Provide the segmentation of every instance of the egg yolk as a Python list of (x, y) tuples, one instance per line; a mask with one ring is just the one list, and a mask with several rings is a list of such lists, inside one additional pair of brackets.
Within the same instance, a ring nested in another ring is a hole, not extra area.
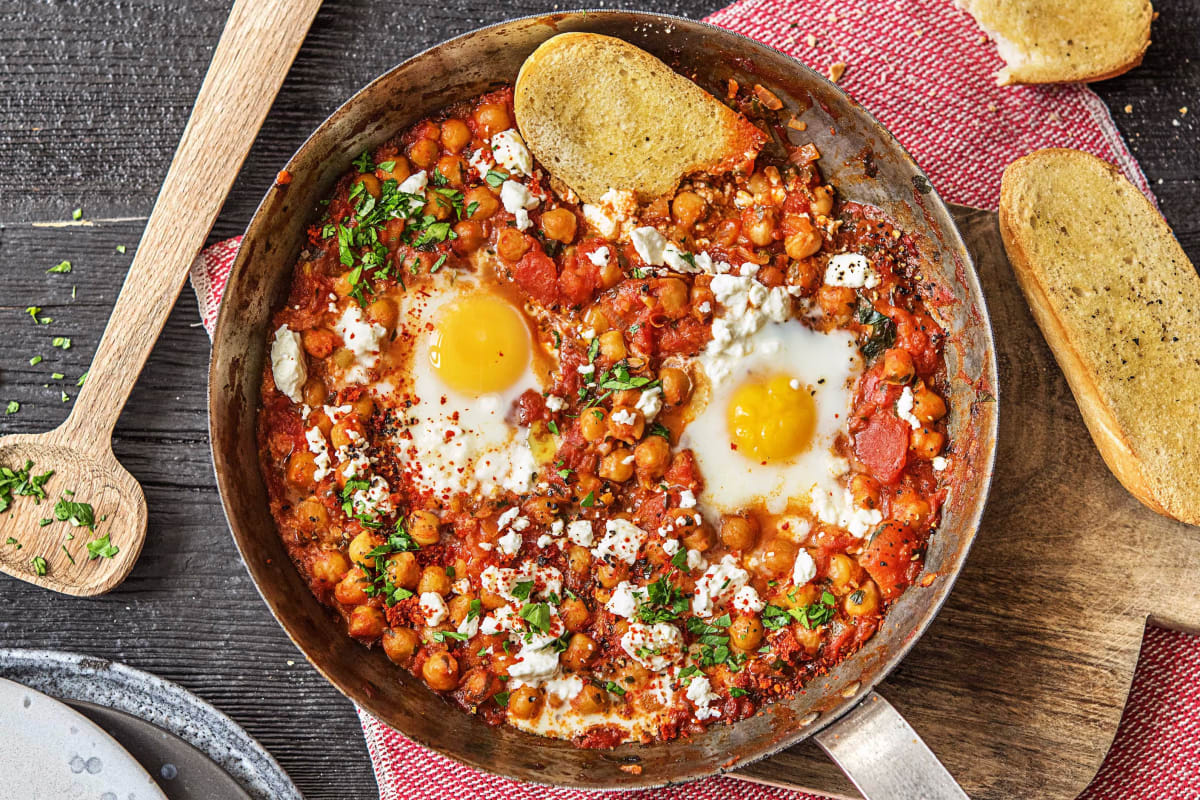
[(777, 375), (766, 379), (754, 379), (742, 384), (734, 393), (727, 408), (727, 420), (732, 442), (740, 453), (756, 461), (781, 461), (794, 457), (808, 448), (813, 438), (816, 416), (815, 402), (806, 386), (787, 375)]
[(528, 329), (519, 311), (501, 298), (486, 294), (474, 294), (463, 298), (446, 307), (436, 320), (429, 355), (434, 370), (447, 386), (464, 394), (479, 395), (502, 391), (515, 383), (525, 371), (530, 361), (530, 338)]

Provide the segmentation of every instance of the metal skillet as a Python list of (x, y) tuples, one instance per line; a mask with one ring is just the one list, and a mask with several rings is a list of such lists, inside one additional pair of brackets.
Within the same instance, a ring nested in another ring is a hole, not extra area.
[[(317, 669), (352, 700), (411, 739), (473, 767), (520, 780), (567, 787), (614, 790), (658, 786), (731, 771), (813, 736), (870, 798), (966, 797), (905, 721), (873, 688), (904, 656), (937, 614), (962, 566), (976, 532), (991, 476), (997, 435), (996, 362), (987, 311), (969, 255), (947, 209), (909, 155), (873, 117), (826, 79), (770, 47), (710, 25), (666, 15), (615, 10), (533, 16), (501, 23), (452, 39), (408, 60), (363, 88), (327, 119), (287, 163), (290, 183), (272, 186), (251, 221), (228, 282), (213, 344), (209, 393), (210, 430), (214, 464), (226, 515), (247, 567), (276, 618)], [(946, 350), (950, 380), (950, 435), (955, 451), (954, 486), (926, 555), (927, 586), (913, 586), (892, 606), (878, 633), (859, 651), (798, 696), (733, 725), (716, 724), (701, 736), (648, 745), (626, 744), (614, 750), (580, 750), (563, 741), (533, 737), (506, 726), (495, 729), (453, 707), (390, 662), (379, 648), (368, 650), (345, 635), (341, 620), (317, 602), (288, 558), (271, 517), (256, 454), (255, 427), (270, 315), (286, 297), (292, 269), (320, 201), (355, 157), (433, 111), (513, 81), (524, 58), (544, 40), (563, 31), (591, 31), (617, 36), (650, 51), (721, 97), (730, 77), (746, 87), (761, 83), (809, 125), (806, 132), (790, 131), (796, 142), (813, 141), (822, 153), (821, 169), (845, 198), (877, 206), (916, 237), (933, 273), (924, 277), (933, 288), (940, 321), (949, 334)]]

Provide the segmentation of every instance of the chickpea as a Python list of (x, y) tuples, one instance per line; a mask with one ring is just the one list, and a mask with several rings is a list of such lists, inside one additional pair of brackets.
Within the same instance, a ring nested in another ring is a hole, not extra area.
[(687, 309), (689, 294), (688, 287), (682, 280), (674, 278), (665, 278), (657, 282), (656, 290), (659, 301), (665, 313), (673, 317), (680, 317)]
[(589, 665), (596, 655), (598, 646), (595, 640), (583, 633), (575, 633), (569, 640), (567, 648), (561, 656), (562, 663), (569, 669), (575, 671), (581, 671)]
[(509, 227), (502, 227), (497, 234), (496, 247), (498, 253), (503, 259), (514, 262), (519, 260), (529, 249), (530, 245), (525, 235), (515, 228)]
[(419, 127), (419, 135), (423, 138), (434, 141), (438, 141), (440, 137), (440, 125), (431, 121), (423, 121)]
[(295, 511), (295, 518), (298, 526), (303, 530), (313, 532), (325, 529), (329, 521), (328, 513), (324, 505), (314, 496), (306, 499), (297, 504)]
[(930, 513), (930, 505), (926, 500), (910, 488), (901, 486), (897, 489), (890, 503), (890, 516), (901, 523), (913, 527), (917, 527), (922, 519)]
[(785, 251), (788, 257), (797, 261), (805, 259), (815, 254), (821, 249), (823, 242), (822, 234), (816, 227), (808, 216), (797, 215), (788, 218), (785, 224), (785, 229), (792, 231), (785, 237)]
[(840, 325), (849, 321), (852, 317), (856, 298), (855, 290), (849, 287), (823, 285), (818, 291), (818, 301), (824, 314)]
[(730, 643), (734, 647), (743, 651), (755, 650), (760, 647), (764, 634), (764, 629), (762, 623), (757, 617), (748, 615), (738, 615), (733, 621), (729, 628)]
[(581, 630), (587, 623), (590, 617), (586, 604), (578, 598), (570, 597), (564, 599), (559, 608), (559, 615), (566, 629), (573, 632)]
[(689, 531), (684, 535), (683, 542), (687, 549), (698, 551), (702, 553), (706, 552), (715, 546), (717, 537), (711, 526), (702, 520)]
[(716, 307), (715, 297), (711, 289), (705, 286), (696, 285), (692, 287), (690, 294), (690, 303), (693, 310), (693, 314), (702, 321), (708, 318)]
[(411, 172), (410, 166), (408, 161), (405, 157), (397, 155), (397, 156), (384, 160), (392, 162), (392, 170), (386, 170), (380, 169), (376, 171), (382, 175), (384, 179), (391, 179), (400, 183), (410, 176)]
[(792, 632), (797, 641), (805, 651), (810, 658), (816, 656), (819, 651), (822, 641), (823, 635), (820, 628), (809, 629), (797, 623), (792, 626)]
[(367, 597), (365, 589), (367, 583), (365, 574), (360, 567), (352, 567), (337, 584), (334, 589), (334, 598), (344, 606), (356, 606), (367, 602)]
[(608, 435), (615, 439), (631, 444), (640, 440), (644, 432), (645, 424), (644, 416), (640, 410), (626, 406), (615, 406), (607, 420)]
[(450, 618), (454, 625), (458, 625), (462, 623), (470, 611), (471, 605), (476, 599), (471, 593), (454, 596), (447, 604), (448, 612)]
[(869, 509), (879, 508), (880, 486), (877, 480), (865, 474), (855, 474), (850, 483), (850, 489), (855, 505)]
[(440, 521), (436, 513), (426, 510), (420, 510), (410, 513), (407, 523), (409, 533), (417, 544), (421, 546), (428, 546), (436, 544), (440, 541)]
[(705, 210), (706, 203), (699, 195), (691, 191), (682, 191), (677, 194), (671, 203), (671, 212), (677, 223), (684, 228), (691, 228), (699, 219)]
[(508, 703), (509, 713), (520, 719), (533, 719), (541, 713), (545, 700), (545, 693), (540, 689), (526, 684), (511, 693)]
[(451, 582), (444, 567), (429, 565), (422, 570), (418, 585), (418, 593), (423, 594), (431, 591), (444, 597), (450, 592)]
[(355, 286), (350, 279), (350, 270), (336, 277), (333, 287), (334, 293), (340, 297), (346, 297), (354, 290)]
[(571, 545), (568, 551), (568, 565), (571, 571), (577, 574), (582, 574), (587, 572), (591, 566), (591, 555), (587, 548), (577, 545)]
[(668, 405), (680, 405), (689, 399), (692, 387), (691, 379), (684, 370), (673, 367), (665, 367), (659, 370), (658, 377), (661, 383), (664, 399)]
[(847, 555), (843, 553), (837, 553), (830, 556), (827, 572), (834, 594), (843, 595), (850, 591), (858, 573), (858, 565)]
[(410, 149), (409, 154), (409, 160), (416, 166), (421, 169), (427, 170), (433, 167), (440, 153), (440, 148), (437, 142), (433, 140), (423, 138), (414, 143)]
[(419, 635), (411, 628), (401, 627), (399, 628), (392, 628), (384, 632), (381, 643), (385, 653), (392, 662), (400, 666), (408, 666), (420, 645)]
[(331, 428), (330, 439), (335, 448), (343, 447), (363, 438), (364, 430), (361, 419), (356, 416), (344, 416)]
[(752, 548), (758, 539), (758, 525), (755, 518), (737, 515), (726, 515), (722, 520), (720, 535), (721, 541), (727, 548), (735, 550), (746, 550)]
[(597, 581), (602, 586), (609, 589), (616, 587), (620, 582), (628, 577), (628, 566), (622, 563), (616, 564), (601, 560), (595, 567), (595, 573)]
[(903, 385), (910, 383), (915, 373), (915, 369), (911, 354), (902, 348), (894, 347), (889, 349), (884, 353), (882, 378), (889, 383)]
[(616, 259), (611, 259), (600, 268), (599, 274), (600, 284), (603, 289), (610, 289), (620, 283), (624, 278), (624, 274), (619, 263)]
[(756, 209), (754, 217), (750, 224), (743, 226), (743, 231), (752, 244), (761, 247), (769, 246), (774, 240), (776, 225), (774, 213), (767, 209)]
[(386, 621), (380, 609), (367, 605), (358, 605), (351, 610), (348, 621), (348, 633), (351, 637), (367, 640), (378, 639), (386, 628)]
[(568, 208), (556, 208), (544, 212), (540, 219), (540, 227), (547, 238), (568, 244), (574, 240), (577, 226), (577, 220), (575, 216)]
[(607, 412), (601, 408), (590, 408), (582, 411), (579, 418), (580, 432), (586, 440), (593, 442), (602, 440), (608, 432), (608, 423)]
[(843, 602), (846, 614), (853, 617), (859, 617), (873, 614), (878, 610), (880, 603), (880, 590), (873, 580), (868, 579), (858, 589), (847, 596)]
[(770, 539), (763, 548), (761, 559), (762, 566), (771, 574), (778, 576), (789, 574), (793, 568), (797, 552), (797, 547), (793, 542), (781, 536), (777, 536)]
[(802, 608), (817, 602), (821, 591), (816, 582), (811, 581), (801, 586), (791, 586), (774, 598), (775, 604), (785, 608)]
[(355, 536), (351, 541), (348, 548), (348, 554), (351, 562), (370, 568), (375, 567), (375, 559), (367, 554), (382, 544), (382, 540), (374, 534), (365, 531)]
[(627, 354), (624, 337), (621, 331), (615, 330), (609, 330), (599, 335), (599, 351), (602, 357), (611, 362), (615, 362), (625, 358)]
[(458, 119), (449, 119), (441, 124), (440, 138), (444, 147), (452, 153), (459, 153), (471, 140), (471, 133), (466, 123)]
[(417, 588), (420, 579), (421, 571), (415, 555), (409, 552), (389, 554), (384, 567), (385, 575), (395, 586), (411, 590)]
[(437, 221), (443, 221), (449, 219), (453, 211), (453, 205), (450, 199), (439, 193), (432, 193), (426, 197), (428, 198), (423, 210), (425, 215), (434, 217)]
[(504, 105), (496, 103), (486, 103), (479, 106), (474, 112), (473, 116), (477, 126), (477, 131), (481, 137), (489, 139), (496, 134), (512, 127), (512, 123), (507, 110)]
[(498, 211), (500, 204), (496, 195), (485, 186), (470, 188), (464, 195), (464, 209), (472, 209), (468, 216), (471, 220), (482, 221), (490, 218)]
[(381, 191), (381, 183), (375, 175), (370, 173), (363, 173), (356, 177), (352, 185), (353, 192), (353, 186), (362, 185), (363, 191), (375, 199), (379, 198)]
[(369, 320), (383, 327), (389, 336), (394, 331), (398, 318), (398, 306), (394, 300), (384, 297), (373, 301), (366, 307), (366, 315)]
[(453, 689), (457, 686), (459, 674), (459, 666), (457, 660), (447, 652), (437, 652), (430, 655), (422, 665), (422, 677), (429, 687), (437, 691), (448, 691)]
[(534, 498), (525, 503), (523, 508), (524, 514), (535, 522), (542, 525), (551, 525), (557, 518), (562, 509), (559, 500), (553, 497), (544, 496)]
[(634, 455), (637, 471), (640, 477), (645, 480), (655, 480), (665, 474), (670, 458), (670, 445), (667, 439), (658, 435), (652, 435), (645, 438), (634, 450)]
[(609, 706), (609, 696), (605, 690), (591, 683), (584, 685), (581, 691), (571, 701), (572, 707), (581, 714), (605, 713)]
[(319, 378), (310, 378), (305, 384), (302, 392), (304, 403), (310, 406), (314, 407), (323, 405), (327, 397), (328, 393), (325, 384)]
[(926, 426), (912, 431), (910, 442), (910, 448), (917, 457), (926, 460), (930, 460), (940, 454), (945, 444), (945, 435)]
[(600, 477), (606, 480), (622, 483), (629, 480), (633, 476), (635, 456), (632, 450), (625, 448), (618, 448), (602, 457), (599, 472)]
[(307, 354), (316, 358), (326, 358), (336, 349), (336, 335), (331, 331), (324, 328), (313, 328), (303, 331), (302, 336), (302, 343)]
[(435, 170), (442, 175), (450, 186), (457, 188), (461, 188), (464, 184), (465, 165), (463, 159), (456, 155), (448, 154), (441, 157), (438, 161)]
[(574, 487), (574, 494), (577, 502), (582, 502), (589, 494), (594, 495), (602, 490), (602, 482), (600, 478), (590, 472), (584, 471), (576, 472), (576, 481)]
[(789, 262), (786, 274), (786, 280), (789, 284), (798, 287), (806, 292), (811, 292), (821, 282), (822, 274), (815, 263), (809, 257), (802, 260)]
[(947, 412), (945, 402), (939, 395), (928, 388), (923, 382), (919, 382), (913, 393), (913, 406), (912, 413), (923, 423), (929, 424), (938, 420), (945, 416)]
[(301, 491), (311, 492), (315, 487), (315, 473), (316, 469), (315, 458), (312, 453), (307, 450), (296, 450), (288, 460), (286, 475), (287, 482), (293, 487)]
[(478, 704), (483, 702), (495, 694), (495, 681), (489, 670), (482, 667), (476, 667), (467, 672), (459, 684), (459, 690), (465, 700)]
[(318, 407), (313, 410), (309, 417), (309, 423), (318, 428), (326, 438), (328, 440), (332, 434), (333, 424), (329, 417), (323, 410)]
[(828, 216), (832, 210), (833, 202), (833, 192), (832, 187), (825, 185), (815, 187), (812, 191), (813, 199), (810, 205), (811, 210), (814, 214)]
[(599, 334), (609, 331), (613, 327), (607, 315), (599, 305), (591, 305), (584, 313), (583, 318), (583, 322), (586, 327)]
[(339, 583), (352, 566), (346, 556), (339, 551), (326, 551), (313, 561), (311, 569), (313, 578), (327, 584)]
[(352, 412), (361, 420), (369, 419), (376, 409), (375, 400), (368, 395), (363, 395), (352, 403)]
[(453, 229), (457, 238), (453, 242), (453, 249), (460, 255), (468, 255), (478, 249), (483, 243), (485, 238), (483, 228), (480, 223), (473, 220), (464, 220), (455, 224)]
[(507, 599), (496, 593), (485, 591), (480, 594), (481, 605), (486, 610), (491, 611), (504, 606), (508, 604)]

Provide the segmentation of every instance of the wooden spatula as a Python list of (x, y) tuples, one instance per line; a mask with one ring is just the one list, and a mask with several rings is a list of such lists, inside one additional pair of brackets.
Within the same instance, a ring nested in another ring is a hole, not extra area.
[[(185, 277), (212, 225), (320, 5), (320, 0), (236, 0), (122, 289), (72, 413), (59, 428), (44, 434), (0, 437), (0, 465), (18, 470), (31, 461), (33, 474), (55, 473), (45, 486), (48, 498), (37, 504), (31, 496), (14, 496), (11, 511), (0, 517), (0, 542), (13, 538), (22, 546), (0, 546), (0, 570), (24, 580), (71, 595), (97, 595), (111, 590), (127, 576), (141, 551), (147, 528), (147, 508), (142, 488), (115, 458), (110, 444), (115, 423), (182, 287)], [(108, 534), (117, 554), (91, 559), (83, 542), (95, 538), (90, 531), (59, 522), (43, 525), (41, 521), (54, 518), (53, 505), (67, 490), (71, 501), (92, 505), (99, 535)]]

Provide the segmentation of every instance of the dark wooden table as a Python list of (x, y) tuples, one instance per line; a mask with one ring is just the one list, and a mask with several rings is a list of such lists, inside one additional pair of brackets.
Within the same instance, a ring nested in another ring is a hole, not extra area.
[[(78, 376), (86, 369), (188, 114), (228, 10), (230, 0), (58, 0), (51, 2), (0, 0), (0, 360), (0, 433), (45, 430), (64, 419)], [(123, 586), (104, 598), (85, 600), (61, 597), (0, 576), (0, 646), (63, 649), (119, 660), (178, 682), (231, 715), (274, 754), (308, 798), (369, 798), (377, 792), (353, 707), (310, 668), (271, 617), (242, 566), (224, 522), (210, 466), (205, 404), (208, 345), (190, 289), (184, 292), (116, 430), (115, 453), (144, 486), (150, 509), (150, 533), (139, 563)], [(212, 233), (212, 241), (240, 233), (275, 173), (312, 128), (356, 89), (397, 62), (445, 38), (520, 13), (595, 5), (578, 2), (533, 6), (464, 0), (411, 0), (405, 3), (327, 0)], [(1153, 44), (1141, 69), (1096, 86), (1145, 171), (1167, 218), (1195, 263), (1200, 259), (1200, 0), (1160, 0)], [(627, 5), (700, 18), (723, 5), (719, 0), (653, 0)], [(45, 227), (36, 223), (67, 220), (78, 207), (93, 227)], [(37, 327), (24, 310), (37, 305), (55, 322)], [(73, 263), (70, 275), (44, 273), (63, 259)], [(71, 337), (70, 350), (51, 348), (53, 336)], [(10, 399), (22, 403), (19, 414), (1, 414)]]

